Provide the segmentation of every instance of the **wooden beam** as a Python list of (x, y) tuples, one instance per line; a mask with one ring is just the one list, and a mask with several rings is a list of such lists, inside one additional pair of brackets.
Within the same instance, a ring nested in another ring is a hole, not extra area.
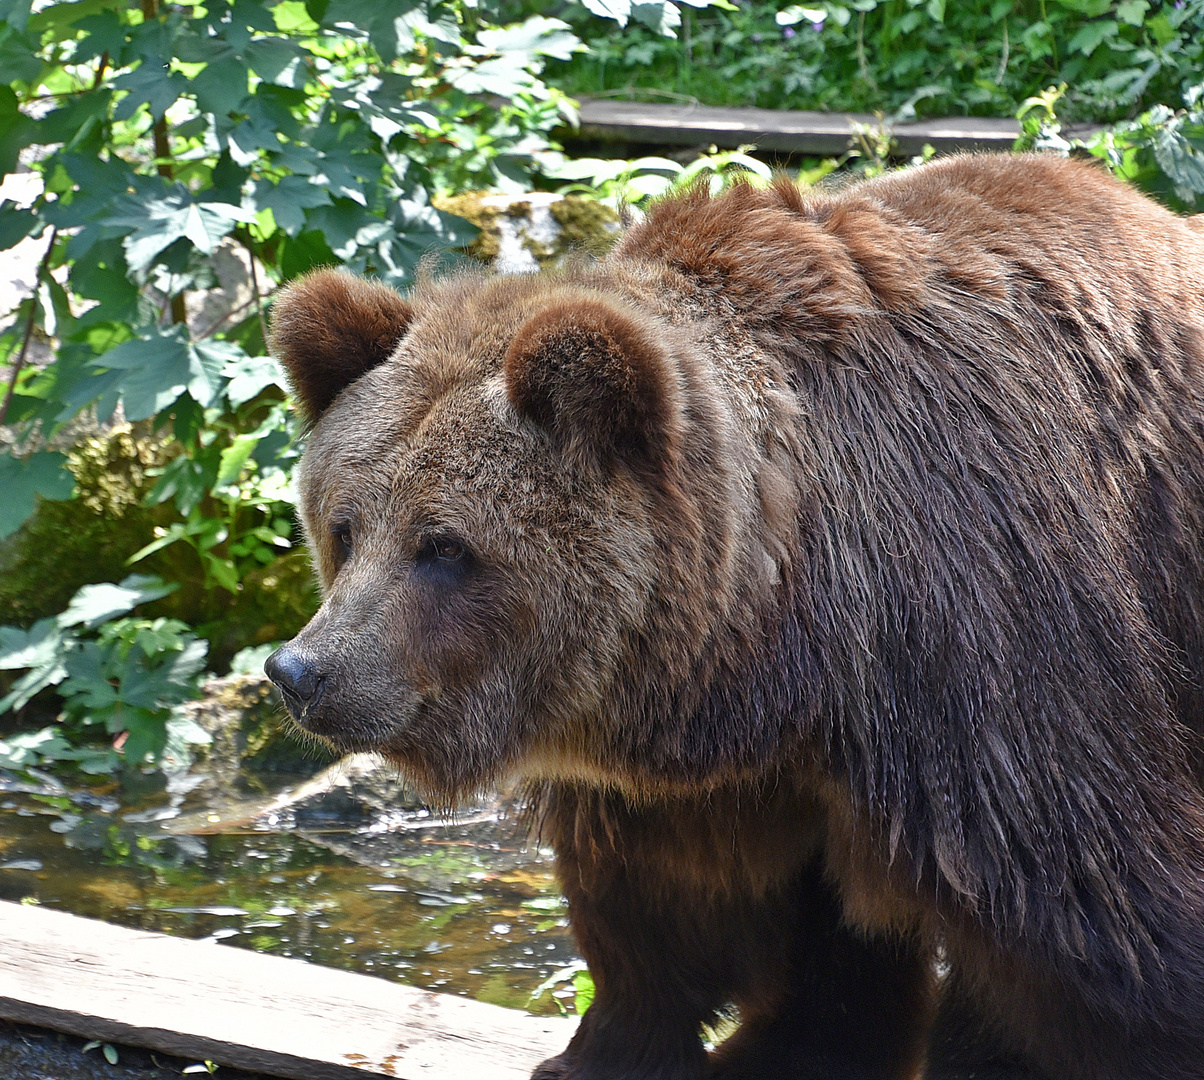
[(376, 1076), (402, 1080), (526, 1080), (537, 1062), (562, 1050), (573, 1033), (574, 1020), (538, 1017), (454, 996), (432, 993), (375, 978), (221, 945), (131, 930), (42, 908), (0, 901), (0, 1016), (85, 1037), (125, 1043), (298, 1080), (359, 1080)]
[[(582, 99), (580, 113), (582, 137), (645, 144), (678, 145), (711, 144), (728, 149), (753, 143), (759, 150), (830, 156), (839, 155), (848, 148), (854, 123), (877, 125), (880, 120), (869, 114), (834, 113), (746, 108), (709, 107), (697, 104), (672, 104), (621, 101), (614, 99)], [(962, 150), (1008, 150), (1021, 131), (1014, 119), (955, 117), (889, 125), (902, 154), (915, 155), (927, 144), (942, 154)], [(1084, 128), (1070, 133), (1084, 136), (1095, 129)]]

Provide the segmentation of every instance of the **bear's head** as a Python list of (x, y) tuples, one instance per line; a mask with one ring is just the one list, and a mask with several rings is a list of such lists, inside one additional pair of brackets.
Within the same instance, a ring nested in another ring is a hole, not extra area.
[(273, 306), (273, 342), (311, 429), (299, 475), (302, 517), (323, 588), (324, 604), (309, 625), (267, 663), (297, 724), (344, 750), (379, 750), (391, 758), (429, 795), (451, 800), (508, 772), (561, 778), (638, 771), (688, 736), (662, 722), (702, 680), (699, 667), (719, 663), (714, 641), (747, 622), (749, 574), (769, 580), (764, 549), (751, 561), (741, 546), (747, 508), (723, 396), (693, 359), (700, 342), (629, 288), (583, 278), (494, 278), (467, 275), (420, 287), (407, 302), (385, 286), (322, 270), (285, 289)]

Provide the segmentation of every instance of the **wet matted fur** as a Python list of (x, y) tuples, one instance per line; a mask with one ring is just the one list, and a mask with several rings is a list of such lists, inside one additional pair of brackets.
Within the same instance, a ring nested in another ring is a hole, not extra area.
[[(658, 203), (606, 260), (526, 279), (467, 274), (424, 284), (396, 305), (330, 271), (287, 288), (274, 307), (275, 344), (313, 426), (301, 471), (302, 511), (327, 598), (317, 617), (271, 664), (303, 726), (345, 749), (382, 749), (432, 798), (446, 802), (507, 775), (530, 781), (598, 994), (568, 1050), (536, 1071), (542, 1080), (743, 1080), (984, 1076), (1056, 1080), (1200, 1080), (1204, 1058), (1204, 234), (1090, 166), (1053, 157), (951, 158), (828, 194), (741, 186), (715, 199), (699, 191)], [(703, 1052), (698, 1026), (734, 1002), (744, 1024), (714, 1055)]]

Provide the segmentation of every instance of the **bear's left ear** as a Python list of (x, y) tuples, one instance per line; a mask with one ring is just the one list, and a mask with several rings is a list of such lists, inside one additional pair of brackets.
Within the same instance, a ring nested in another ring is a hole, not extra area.
[(586, 298), (554, 303), (522, 324), (504, 358), (504, 373), (509, 397), (518, 412), (548, 430), (567, 453), (600, 463), (616, 458), (634, 466), (662, 464), (675, 452), (683, 419), (677, 370), (651, 324), (608, 300)]
[(307, 422), (315, 423), (345, 387), (388, 358), (405, 333), (413, 314), (409, 304), (391, 288), (340, 271), (319, 270), (293, 282), (276, 296), (272, 305), (269, 349), (286, 368), (292, 388)]

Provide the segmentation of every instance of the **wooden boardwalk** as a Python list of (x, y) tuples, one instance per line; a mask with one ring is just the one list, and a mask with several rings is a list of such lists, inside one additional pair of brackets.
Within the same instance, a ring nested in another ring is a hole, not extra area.
[[(711, 145), (727, 149), (750, 143), (762, 151), (827, 156), (839, 155), (847, 149), (855, 123), (878, 125), (878, 118), (865, 114), (713, 107), (690, 103), (676, 104), (634, 102), (605, 98), (582, 99), (580, 138), (666, 146)], [(889, 125), (902, 155), (916, 155), (929, 143), (939, 154), (967, 150), (1009, 150), (1020, 133), (1018, 122), (1012, 119), (956, 117)], [(1065, 134), (1085, 136), (1096, 129), (1083, 127)]]
[(120, 1042), (297, 1080), (362, 1080), (369, 1076), (401, 1080), (526, 1080), (535, 1064), (565, 1048), (575, 1021), (534, 1016), (458, 997), (427, 992), (380, 979), (219, 945), (130, 930), (38, 907), (0, 902), (0, 1016), (89, 1038)]

